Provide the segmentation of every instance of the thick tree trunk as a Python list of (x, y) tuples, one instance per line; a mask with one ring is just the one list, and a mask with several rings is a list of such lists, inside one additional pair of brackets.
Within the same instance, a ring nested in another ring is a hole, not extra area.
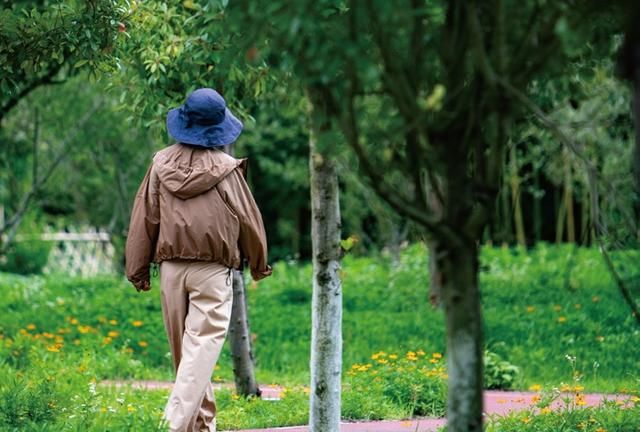
[(442, 274), (442, 294), (446, 318), (447, 338), (448, 398), (447, 417), (447, 431), (452, 432), (482, 432), (482, 413), (483, 341), (480, 296), (478, 281), (478, 251), (476, 245), (468, 244), (455, 249), (450, 249), (438, 260), (438, 266)]
[[(246, 292), (243, 273), (240, 271), (234, 271), (233, 278), (233, 302), (228, 335), (231, 346), (231, 352), (233, 364), (234, 379), (237, 393), (244, 396), (254, 395), (259, 396), (261, 392), (256, 381), (254, 359), (251, 347), (250, 328), (249, 324)], [(235, 153), (233, 144), (224, 148), (224, 151), (233, 156)]]
[(247, 308), (247, 301), (245, 293), (245, 287), (243, 271), (233, 270), (233, 301), (229, 334), (236, 392), (241, 395), (246, 396), (253, 395), (260, 396), (261, 392), (255, 379), (254, 360), (251, 345), (251, 339)]
[(336, 166), (331, 153), (326, 151), (327, 147), (318, 142), (329, 128), (328, 118), (324, 106), (311, 98), (310, 115), (310, 186), (311, 192), (312, 230), (313, 280), (311, 359), (310, 432), (339, 432), (340, 425), (342, 333), (341, 327), (342, 317), (342, 290), (339, 275), (341, 250), (340, 249), (340, 231), (341, 225), (338, 180)]

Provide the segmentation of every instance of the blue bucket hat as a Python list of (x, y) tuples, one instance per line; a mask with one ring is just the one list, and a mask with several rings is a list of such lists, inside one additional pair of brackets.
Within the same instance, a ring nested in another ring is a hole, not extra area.
[(168, 131), (171, 136), (181, 143), (210, 148), (231, 144), (237, 139), (243, 128), (242, 122), (236, 118), (226, 106), (224, 98), (215, 90), (208, 88), (201, 88), (191, 93), (183, 105), (169, 111), (166, 122)]

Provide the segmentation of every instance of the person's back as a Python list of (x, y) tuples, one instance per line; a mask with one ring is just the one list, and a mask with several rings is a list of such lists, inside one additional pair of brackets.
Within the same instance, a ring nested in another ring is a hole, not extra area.
[(246, 160), (237, 160), (218, 149), (236, 140), (243, 126), (230, 112), (221, 96), (211, 89), (200, 89), (190, 95), (185, 105), (169, 112), (167, 123), (170, 134), (180, 142), (164, 149), (156, 154), (141, 184), (135, 199), (126, 246), (126, 275), (139, 292), (150, 290), (150, 266), (152, 262), (160, 263), (160, 282), (163, 316), (176, 372), (176, 381), (165, 410), (165, 417), (172, 431), (215, 431), (216, 408), (210, 380), (228, 329), (232, 303), (232, 268), (238, 269), (247, 261), (254, 281), (271, 275), (271, 269), (267, 264), (267, 243), (261, 215), (245, 180)]

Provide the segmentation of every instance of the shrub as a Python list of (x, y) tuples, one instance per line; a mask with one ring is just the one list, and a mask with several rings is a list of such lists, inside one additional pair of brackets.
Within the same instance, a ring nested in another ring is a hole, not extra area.
[(512, 389), (520, 372), (518, 367), (501, 358), (499, 355), (488, 350), (486, 350), (484, 354), (484, 389), (500, 389), (505, 390)]

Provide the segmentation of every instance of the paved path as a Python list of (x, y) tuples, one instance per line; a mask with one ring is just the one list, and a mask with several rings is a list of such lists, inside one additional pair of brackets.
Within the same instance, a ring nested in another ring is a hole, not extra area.
[[(342, 422), (341, 432), (434, 432), (446, 423), (446, 419), (433, 419), (426, 418), (422, 419), (378, 421), (368, 422)], [(489, 415), (504, 415), (514, 411), (518, 411), (532, 407), (536, 404), (537, 393), (528, 392), (484, 391), (484, 403), (485, 413)], [(113, 386), (129, 386), (142, 389), (171, 389), (173, 383), (156, 381), (103, 381), (102, 385)], [(583, 399), (586, 406), (598, 406), (605, 400), (615, 400), (625, 404), (629, 401), (629, 397), (623, 395), (585, 394)], [(242, 430), (242, 432), (308, 432), (308, 426), (294, 426), (277, 428)], [(261, 386), (263, 399), (278, 400), (282, 391), (282, 387), (271, 385)], [(574, 398), (575, 394), (567, 393), (559, 398), (550, 407), (555, 409), (563, 405), (562, 397)], [(213, 383), (214, 389), (233, 388), (233, 383)]]

